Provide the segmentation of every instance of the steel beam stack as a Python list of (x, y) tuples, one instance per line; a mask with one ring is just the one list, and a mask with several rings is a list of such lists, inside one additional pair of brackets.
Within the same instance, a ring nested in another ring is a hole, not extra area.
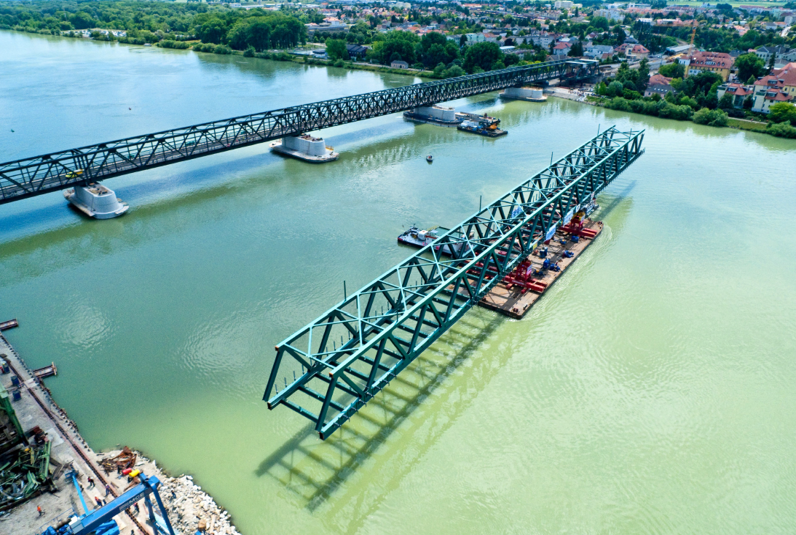
[(598, 74), (598, 62), (586, 60), (562, 60), (471, 75), (329, 100), (144, 135), (0, 164), (0, 204), (92, 182), (268, 141), (371, 118), (515, 86), (554, 79), (584, 79)]
[(327, 438), (351, 417), (509, 273), (571, 213), (587, 203), (642, 154), (643, 131), (620, 132), (612, 127), (529, 179), (349, 297), (279, 344), (264, 396), (269, 409), (284, 405), (311, 420), (322, 440)]

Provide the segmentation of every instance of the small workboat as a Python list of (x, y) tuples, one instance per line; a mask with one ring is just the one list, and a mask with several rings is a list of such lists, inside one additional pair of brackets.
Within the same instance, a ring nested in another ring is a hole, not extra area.
[(432, 155), (428, 155), (426, 158), (426, 159), (428, 163), (432, 163), (433, 161), (433, 157)]

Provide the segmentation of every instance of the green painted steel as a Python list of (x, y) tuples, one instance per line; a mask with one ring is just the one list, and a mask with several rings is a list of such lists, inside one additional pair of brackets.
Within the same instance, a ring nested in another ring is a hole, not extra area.
[[(276, 355), (264, 396), (269, 409), (284, 405), (313, 421), (321, 439), (327, 438), (385, 386), (534, 250), (547, 231), (558, 225), (571, 209), (583, 206), (642, 154), (643, 131), (618, 132), (613, 126), (526, 181), (326, 312), (320, 317), (276, 346)], [(315, 405), (317, 412), (308, 409), (307, 405)]]
[(0, 437), (0, 454), (23, 440), (24, 432), (15, 412), (7, 390), (0, 383), (0, 411), (5, 414), (5, 418), (0, 417), (0, 434), (4, 435)]

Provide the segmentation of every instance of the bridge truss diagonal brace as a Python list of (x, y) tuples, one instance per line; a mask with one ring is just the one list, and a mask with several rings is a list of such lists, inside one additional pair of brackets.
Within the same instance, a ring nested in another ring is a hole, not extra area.
[(264, 394), (269, 410), (284, 405), (313, 421), (322, 440), (331, 435), (459, 319), (534, 250), (549, 229), (558, 225), (569, 212), (587, 203), (642, 154), (643, 131), (620, 132), (613, 126), (535, 175), (323, 314), (316, 320), (276, 345), (276, 356)]

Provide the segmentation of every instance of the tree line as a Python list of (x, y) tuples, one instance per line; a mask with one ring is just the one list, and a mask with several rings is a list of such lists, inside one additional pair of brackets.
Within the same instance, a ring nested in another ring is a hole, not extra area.
[(178, 42), (199, 38), (204, 44), (228, 46), (233, 49), (244, 50), (251, 47), (258, 51), (269, 49), (284, 49), (306, 42), (306, 29), (304, 23), (311, 15), (288, 11), (267, 11), (260, 9), (245, 10), (198, 3), (183, 4), (151, 1), (119, 1), (101, 0), (93, 1), (59, 0), (9, 1), (0, 1), (0, 29), (12, 29), (51, 34), (96, 28), (127, 31), (127, 37), (117, 38), (109, 35), (104, 38), (141, 44), (164, 41), (161, 46), (173, 48), (188, 48)]
[[(496, 43), (484, 42), (466, 46), (466, 39), (449, 40), (445, 35), (434, 32), (426, 34), (421, 38), (411, 32), (392, 31), (375, 36), (371, 48), (367, 51), (366, 59), (384, 65), (389, 65), (394, 61), (403, 61), (414, 68), (420, 69), (433, 70), (436, 76), (443, 77), (461, 76), (466, 73), (475, 73), (499, 69), (518, 64), (529, 64), (515, 54), (504, 54)], [(327, 54), (331, 60), (348, 60), (346, 42), (340, 39), (327, 39)]]

